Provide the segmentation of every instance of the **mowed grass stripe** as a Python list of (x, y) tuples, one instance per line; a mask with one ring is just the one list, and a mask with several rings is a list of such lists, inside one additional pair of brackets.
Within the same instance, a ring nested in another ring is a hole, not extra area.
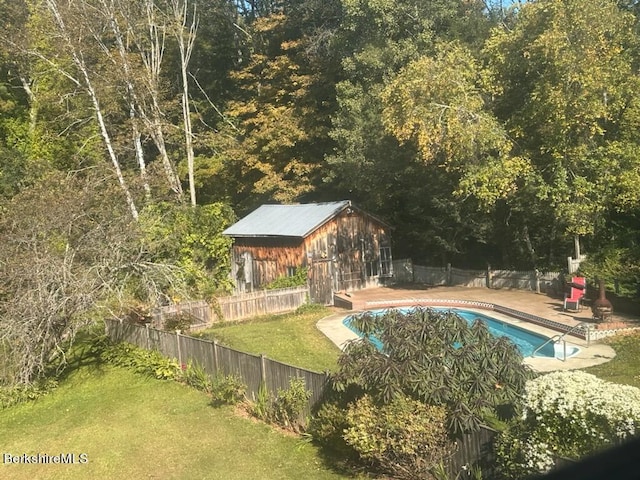
[(45, 453), (51, 455), (63, 453), (86, 453), (90, 462), (84, 465), (13, 465), (0, 464), (0, 477), (14, 480), (107, 478), (116, 480), (136, 478), (157, 479), (297, 479), (303, 477), (310, 479), (328, 479), (347, 478), (332, 471), (325, 466), (316, 448), (292, 436), (285, 435), (264, 424), (237, 416), (231, 407), (212, 408), (205, 394), (171, 381), (160, 381), (117, 368), (106, 367), (100, 370), (84, 367), (76, 372), (53, 393), (36, 401), (10, 408), (0, 413), (0, 454), (9, 453), (13, 455)]
[(253, 354), (264, 354), (271, 359), (299, 367), (320, 372), (328, 370), (334, 372), (337, 368), (337, 360), (340, 354), (340, 349), (323, 334), (316, 326), (318, 320), (332, 314), (335, 310), (315, 305), (308, 305), (290, 314), (264, 316), (245, 321), (219, 324), (197, 335), (207, 339), (215, 340), (234, 349)]

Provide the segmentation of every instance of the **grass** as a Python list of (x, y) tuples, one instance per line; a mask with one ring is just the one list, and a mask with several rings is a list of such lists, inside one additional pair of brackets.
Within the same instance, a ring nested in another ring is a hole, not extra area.
[(272, 479), (331, 479), (348, 478), (328, 468), (316, 447), (295, 437), (284, 434), (264, 424), (237, 415), (232, 407), (214, 408), (209, 405), (210, 398), (202, 393), (172, 381), (159, 381), (116, 367), (94, 364), (83, 366), (72, 372), (55, 391), (36, 401), (15, 406), (0, 412), (0, 442), (2, 453), (17, 455), (85, 453), (89, 461), (85, 464), (0, 464), (0, 477), (17, 480), (109, 478), (115, 480), (136, 478), (159, 479), (242, 479), (249, 478)]
[(337, 367), (337, 360), (340, 353), (340, 349), (316, 328), (317, 321), (331, 314), (332, 310), (328, 308), (316, 305), (307, 305), (290, 314), (262, 316), (246, 321), (220, 324), (201, 332), (197, 336), (210, 339), (215, 339), (225, 345), (248, 353), (263, 354), (272, 359), (293, 365), (317, 371), (334, 371)]
[(616, 357), (610, 361), (606, 363), (584, 369), (585, 372), (593, 374), (602, 379), (616, 383), (631, 385), (640, 388), (640, 334), (633, 334), (631, 335), (619, 335), (605, 339), (604, 342), (613, 348), (616, 352)]

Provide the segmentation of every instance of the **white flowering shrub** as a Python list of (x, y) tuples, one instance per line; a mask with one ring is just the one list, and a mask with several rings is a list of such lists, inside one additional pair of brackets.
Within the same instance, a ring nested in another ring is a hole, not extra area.
[(496, 444), (499, 468), (506, 478), (521, 478), (529, 474), (544, 472), (553, 466), (555, 457), (567, 457), (577, 459), (610, 445), (640, 433), (640, 389), (604, 381), (590, 374), (578, 371), (566, 371), (547, 374), (527, 382), (522, 403), (522, 417), (520, 422), (502, 435)]

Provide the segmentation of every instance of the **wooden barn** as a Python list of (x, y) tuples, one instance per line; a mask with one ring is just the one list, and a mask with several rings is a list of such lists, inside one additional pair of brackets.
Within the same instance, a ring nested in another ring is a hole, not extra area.
[(389, 226), (375, 217), (361, 210), (348, 201), (286, 205), (263, 205), (227, 229), (222, 233), (233, 238), (233, 255), (232, 274), (238, 291), (247, 292), (262, 288), (279, 277), (294, 275), (297, 269), (307, 267), (312, 300), (319, 303), (329, 304), (333, 302), (333, 292), (353, 290), (381, 284), (387, 278), (392, 276), (392, 259)]

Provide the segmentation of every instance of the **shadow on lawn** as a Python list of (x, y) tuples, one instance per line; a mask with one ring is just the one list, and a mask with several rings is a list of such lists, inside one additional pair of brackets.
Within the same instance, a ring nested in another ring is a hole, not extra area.
[(59, 382), (66, 380), (74, 373), (81, 369), (85, 369), (92, 375), (103, 375), (107, 364), (102, 358), (102, 353), (109, 344), (108, 340), (102, 332), (96, 329), (92, 329), (78, 333), (74, 342), (66, 356), (66, 363), (63, 369), (56, 373), (52, 372), (52, 376), (55, 376)]

